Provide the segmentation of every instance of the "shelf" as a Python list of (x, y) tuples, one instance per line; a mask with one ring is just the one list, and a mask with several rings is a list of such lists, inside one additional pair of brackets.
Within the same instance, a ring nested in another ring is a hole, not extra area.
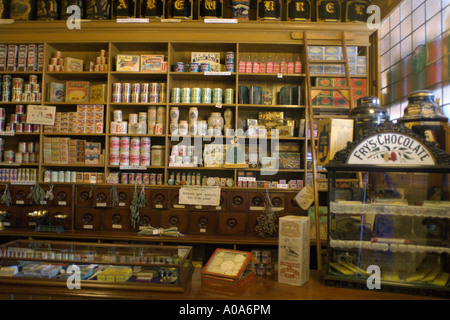
[(83, 167), (87, 169), (92, 168), (104, 168), (104, 165), (83, 164), (56, 164), (42, 163), (42, 166), (45, 167), (74, 167), (81, 168)]
[(238, 76), (240, 81), (273, 81), (277, 82), (288, 81), (297, 81), (305, 77), (305, 73), (297, 74), (290, 74), (282, 73), (278, 74), (262, 73), (239, 73)]
[(63, 80), (82, 79), (87, 81), (90, 80), (102, 80), (106, 81), (107, 79), (108, 72), (91, 72), (86, 71), (82, 72), (46, 72), (46, 75), (55, 78), (63, 79)]
[(13, 101), (5, 102), (1, 101), (0, 104), (1, 105), (29, 105), (27, 104), (34, 105), (39, 105), (43, 102), (40, 101), (34, 102), (16, 101)]
[[(146, 170), (157, 169), (163, 169), (166, 167), (164, 166), (146, 166), (146, 168), (145, 170), (135, 169), (127, 169), (122, 171), (140, 171), (145, 172)], [(113, 168), (120, 169), (121, 165), (107, 165), (108, 168)]]
[(63, 132), (43, 132), (42, 135), (45, 136), (83, 136), (100, 137), (104, 137), (107, 135), (104, 133), (75, 133), (67, 132), (69, 133)]
[[(183, 109), (187, 109), (191, 107), (209, 108), (213, 107), (218, 110), (216, 111), (218, 112), (223, 108), (233, 108), (237, 106), (234, 104), (214, 103), (172, 103), (172, 102), (168, 104), (171, 107), (180, 107)], [(221, 107), (216, 107), (219, 106)]]
[(311, 64), (324, 64), (328, 65), (333, 64), (345, 64), (348, 62), (345, 60), (308, 60), (308, 63)]
[(42, 75), (43, 73), (43, 71), (0, 71), (0, 75)]
[(16, 167), (28, 167), (39, 166), (39, 163), (10, 163), (0, 162), (0, 167), (9, 167), (7, 166)]
[(118, 103), (113, 102), (109, 103), (109, 106), (116, 107), (132, 107), (136, 106), (140, 107), (151, 106), (165, 106), (166, 104), (166, 102), (154, 103), (146, 103), (142, 102), (136, 103)]
[(275, 105), (255, 104), (239, 104), (238, 107), (241, 108), (255, 109), (264, 108), (287, 109), (304, 109), (307, 107), (304, 105)]
[(81, 102), (44, 102), (44, 105), (53, 106), (51, 105), (58, 106), (64, 106), (83, 105), (105, 105), (108, 103), (104, 102), (85, 102), (79, 101)]

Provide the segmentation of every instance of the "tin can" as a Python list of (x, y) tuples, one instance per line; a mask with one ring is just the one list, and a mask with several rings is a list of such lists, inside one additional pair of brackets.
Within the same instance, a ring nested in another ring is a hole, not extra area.
[(71, 171), (65, 171), (65, 175), (64, 180), (66, 182), (72, 182), (71, 179)]
[(233, 63), (226, 63), (225, 66), (225, 70), (228, 72), (235, 72), (235, 64)]
[[(141, 103), (148, 103), (149, 101), (149, 94), (147, 93), (141, 93), (139, 98)], [(150, 101), (153, 102), (155, 101)], [(155, 102), (157, 102), (156, 100)]]
[(274, 265), (271, 263), (265, 265), (265, 276), (270, 277), (274, 276), (273, 275), (274, 269)]
[(256, 274), (260, 276), (264, 276), (265, 274), (265, 265), (261, 263), (259, 264), (257, 264), (256, 270)]
[(159, 123), (165, 123), (166, 115), (166, 111), (165, 107), (158, 107), (157, 109), (156, 118), (156, 122)]
[(140, 165), (143, 166), (150, 166), (150, 152), (141, 152), (140, 155)]
[(200, 72), (206, 72), (210, 71), (210, 64), (208, 63), (201, 63), (200, 66)]
[(138, 122), (141, 123), (145, 123), (146, 125), (147, 121), (147, 112), (139, 112), (138, 115)]
[(211, 103), (212, 91), (212, 89), (210, 88), (203, 88), (202, 87), (201, 92), (202, 100), (201, 98), (202, 103)]
[(35, 152), (35, 143), (33, 142), (27, 142), (26, 144), (26, 148), (27, 152)]
[(233, 63), (234, 65), (235, 59), (235, 53), (231, 51), (229, 51), (225, 53), (225, 63)]
[(0, 108), (0, 121), (5, 121), (6, 115), (5, 108)]
[(131, 184), (135, 184), (135, 180), (136, 176), (135, 173), (128, 173), (128, 183)]
[(160, 123), (158, 121), (155, 125), (155, 130), (154, 134), (158, 135), (162, 135), (164, 132), (164, 128), (165, 124), (164, 123)]
[(15, 126), (15, 132), (24, 132), (24, 124), (22, 123), (16, 123)]
[(21, 115), (25, 113), (25, 109), (24, 105), (16, 105), (15, 110), (17, 111), (15, 112), (17, 115)]
[(192, 72), (199, 72), (199, 66), (198, 62), (191, 62), (189, 65), (189, 71)]
[(152, 185), (156, 185), (156, 175), (155, 173), (151, 173), (150, 176), (150, 184)]
[(189, 88), (182, 88), (181, 91), (181, 103), (189, 103), (191, 102), (190, 98), (191, 94), (191, 89)]
[(227, 104), (233, 104), (234, 102), (234, 89), (230, 88), (228, 88), (224, 90), (224, 103)]
[(140, 150), (140, 141), (141, 141), (139, 137), (132, 137), (130, 140), (130, 150), (131, 152), (135, 151), (139, 152)]
[(223, 95), (223, 90), (220, 88), (214, 88), (213, 90), (212, 99), (212, 103), (222, 103)]
[(159, 174), (157, 174), (156, 179), (156, 184), (158, 185), (162, 185), (163, 183), (163, 174), (161, 173)]
[(185, 67), (183, 62), (178, 62), (174, 64), (173, 71), (176, 72), (184, 72), (184, 69)]
[(123, 151), (128, 151), (130, 148), (130, 137), (120, 137), (120, 150)]
[(121, 94), (122, 92), (122, 83), (118, 82), (120, 83), (113, 83), (112, 92), (114, 94)]
[(114, 121), (119, 122), (123, 121), (123, 117), (122, 110), (114, 110), (113, 113), (113, 117)]
[(129, 119), (129, 124), (133, 124), (138, 123), (138, 114), (132, 113), (130, 115), (129, 113), (128, 121)]
[(143, 180), (143, 178), (142, 173), (136, 173), (135, 176), (135, 183), (138, 184), (142, 184)]
[(120, 178), (120, 182), (123, 184), (128, 184), (129, 180), (128, 177), (128, 173), (121, 173)]
[(143, 176), (143, 184), (146, 185), (150, 184), (150, 174), (148, 173), (144, 173)]
[(261, 258), (261, 262), (265, 264), (270, 263), (271, 263), (271, 251), (269, 250), (264, 250), (263, 252), (262, 250)]
[(251, 252), (252, 254), (251, 258), (251, 262), (255, 264), (259, 264), (261, 261), (261, 251), (259, 250), (253, 250)]
[(171, 102), (174, 103), (180, 103), (181, 101), (181, 89), (179, 88), (172, 88), (171, 91)]
[(148, 122), (147, 131), (149, 135), (154, 135), (155, 133), (156, 122), (154, 121), (150, 121), (152, 122)]
[(192, 88), (191, 91), (190, 99), (191, 103), (201, 103), (201, 88)]
[(151, 165), (154, 166), (161, 166), (163, 165), (164, 151), (164, 146), (158, 145), (156, 145), (151, 147)]
[(120, 165), (120, 151), (114, 150), (110, 150), (110, 165), (115, 165), (113, 166)]
[(147, 111), (148, 117), (147, 115), (148, 122), (156, 122), (157, 112), (157, 111), (156, 107), (149, 107)]

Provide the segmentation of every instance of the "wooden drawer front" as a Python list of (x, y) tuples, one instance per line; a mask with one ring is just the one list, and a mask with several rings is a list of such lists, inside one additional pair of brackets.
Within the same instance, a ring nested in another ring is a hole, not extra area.
[(90, 193), (91, 187), (82, 186), (78, 186), (76, 187), (76, 191), (75, 193), (76, 197), (75, 202), (76, 200), (76, 206), (83, 207), (93, 207), (94, 205), (93, 197), (89, 197)]
[(211, 234), (215, 234), (217, 230), (217, 212), (199, 211), (193, 211), (195, 212), (190, 212), (189, 231), (191, 233)]
[(118, 201), (117, 208), (129, 208), (131, 204), (132, 192), (133, 194), (134, 188), (117, 188)]
[(21, 227), (22, 215), (21, 211), (24, 209), (16, 206), (7, 207), (6, 205), (2, 205), (1, 210), (0, 208), (1, 211), (5, 211), (7, 213), (1, 218), (2, 220), (3, 226), (5, 229), (10, 228), (16, 228)]
[(164, 228), (177, 227), (180, 232), (185, 234), (188, 230), (188, 223), (189, 219), (188, 218), (189, 216), (187, 211), (179, 211), (172, 210), (168, 211), (161, 211), (160, 214), (160, 227)]
[(53, 202), (52, 200), (53, 205), (58, 206), (71, 207), (73, 203), (73, 188), (70, 186), (55, 186), (53, 190), (54, 197)]
[(249, 192), (248, 196), (249, 198), (248, 205), (248, 209), (252, 212), (260, 212), (264, 211), (265, 207), (265, 198), (266, 196), (264, 192)]
[(134, 228), (131, 225), (131, 230), (134, 231), (139, 231), (144, 227), (153, 226), (151, 227), (159, 228), (160, 224), (159, 219), (159, 211), (155, 210), (151, 210), (146, 208), (140, 208), (139, 213), (140, 211), (140, 219), (139, 221)]
[(301, 215), (306, 215), (306, 212), (300, 208), (296, 201), (295, 200), (295, 196), (299, 193), (297, 192), (289, 192), (285, 194), (286, 202), (285, 209), (284, 211), (292, 214)]
[(247, 192), (245, 191), (230, 191), (227, 196), (227, 200), (228, 204), (227, 208), (230, 210), (235, 211), (239, 211), (243, 212), (248, 210), (248, 199)]
[(81, 231), (97, 231), (101, 230), (103, 214), (103, 209), (95, 208), (75, 208), (75, 229)]
[(247, 222), (246, 235), (251, 236), (257, 236), (255, 229), (257, 225), (257, 220), (261, 212), (249, 212), (247, 216)]
[(20, 185), (11, 185), (13, 186), (9, 186), (10, 192), (11, 193), (12, 205), (22, 206), (25, 205), (30, 205), (35, 203), (27, 198), (30, 193), (32, 186)]
[(93, 193), (93, 205), (98, 208), (111, 207), (111, 189), (109, 188), (95, 188), (94, 186)]
[(269, 192), (269, 196), (273, 207), (281, 211), (283, 211), (284, 210), (286, 206), (285, 193), (275, 193)]
[(171, 190), (170, 193), (170, 208), (173, 209), (179, 210), (180, 209), (188, 209), (192, 206), (187, 205), (183, 205), (179, 204), (179, 189), (175, 189), (177, 190)]
[(206, 210), (218, 212), (222, 211), (227, 211), (227, 197), (228, 193), (223, 191), (222, 191), (220, 195), (220, 202), (218, 206), (204, 206), (202, 207)]
[(149, 200), (150, 208), (155, 209), (167, 209), (170, 207), (168, 206), (169, 200), (169, 190), (163, 190), (153, 189), (150, 191), (150, 195)]
[(236, 213), (219, 213), (218, 233), (223, 234), (227, 234), (244, 235), (246, 231), (246, 221), (247, 213)]
[(129, 209), (119, 209), (116, 208), (112, 209), (105, 209), (103, 215), (103, 230), (108, 231), (131, 231), (131, 216), (130, 218), (131, 213)]
[(62, 225), (64, 228), (64, 230), (72, 230), (73, 223), (73, 219), (72, 208), (67, 206), (57, 206), (59, 207), (55, 207), (49, 208), (49, 217), (58, 224), (61, 222), (59, 220), (55, 218), (55, 216), (60, 215), (67, 215), (66, 219), (61, 220)]

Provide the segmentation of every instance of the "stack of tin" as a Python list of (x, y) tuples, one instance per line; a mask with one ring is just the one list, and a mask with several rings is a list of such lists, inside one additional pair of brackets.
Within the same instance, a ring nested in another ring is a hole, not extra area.
[(2, 102), (41, 102), (41, 90), (37, 75), (29, 75), (29, 83), (24, 83), (24, 79), (16, 77), (14, 78), (10, 75), (4, 75), (2, 81), (1, 85), (2, 89)]
[(196, 103), (208, 103), (219, 104), (223, 103), (228, 104), (234, 104), (234, 89), (230, 88), (225, 89), (219, 88), (213, 88), (215, 89), (207, 88), (172, 88), (170, 94), (170, 103), (181, 103), (185, 104)]
[(32, 182), (37, 180), (37, 169), (27, 168), (11, 169), (13, 168), (1, 168), (0, 171), (0, 182)]
[(236, 70), (234, 69), (235, 63), (235, 56), (234, 52), (228, 51), (230, 52), (226, 52), (225, 59), (225, 67), (227, 72), (233, 72)]
[(110, 165), (133, 166), (150, 166), (150, 157), (151, 137), (114, 137), (114, 136), (110, 138)]
[(40, 130), (40, 125), (36, 124), (30, 124), (26, 123), (26, 111), (24, 105), (16, 105), (15, 113), (9, 115), (8, 118), (9, 120), (6, 124), (6, 112), (4, 108), (0, 108), (0, 132), (6, 131), (11, 132), (24, 132), (31, 133), (33, 132), (38, 133)]
[[(14, 161), (12, 162), (23, 164), (33, 163), (37, 163), (38, 161), (39, 149), (39, 143), (37, 142), (18, 142), (18, 149), (16, 153), (15, 151), (14, 157)], [(6, 155), (5, 153), (5, 157), (6, 159)], [(7, 161), (7, 159), (4, 160)]]
[(166, 84), (153, 82), (154, 83), (122, 83), (113, 83), (112, 102), (115, 103), (166, 103)]

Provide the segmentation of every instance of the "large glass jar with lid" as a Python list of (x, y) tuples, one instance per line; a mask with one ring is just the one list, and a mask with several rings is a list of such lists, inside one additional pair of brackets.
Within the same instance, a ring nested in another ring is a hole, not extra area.
[(361, 98), (357, 100), (357, 106), (350, 111), (349, 118), (354, 119), (354, 140), (356, 141), (370, 131), (380, 124), (390, 119), (385, 109), (380, 106), (380, 102), (378, 98), (374, 96), (367, 96)]
[(445, 149), (445, 129), (449, 118), (442, 114), (440, 109), (436, 102), (434, 92), (427, 90), (419, 90), (411, 92), (408, 96), (408, 104), (404, 111), (404, 116), (397, 121), (423, 137), (427, 142), (435, 142), (437, 146), (442, 149)]

